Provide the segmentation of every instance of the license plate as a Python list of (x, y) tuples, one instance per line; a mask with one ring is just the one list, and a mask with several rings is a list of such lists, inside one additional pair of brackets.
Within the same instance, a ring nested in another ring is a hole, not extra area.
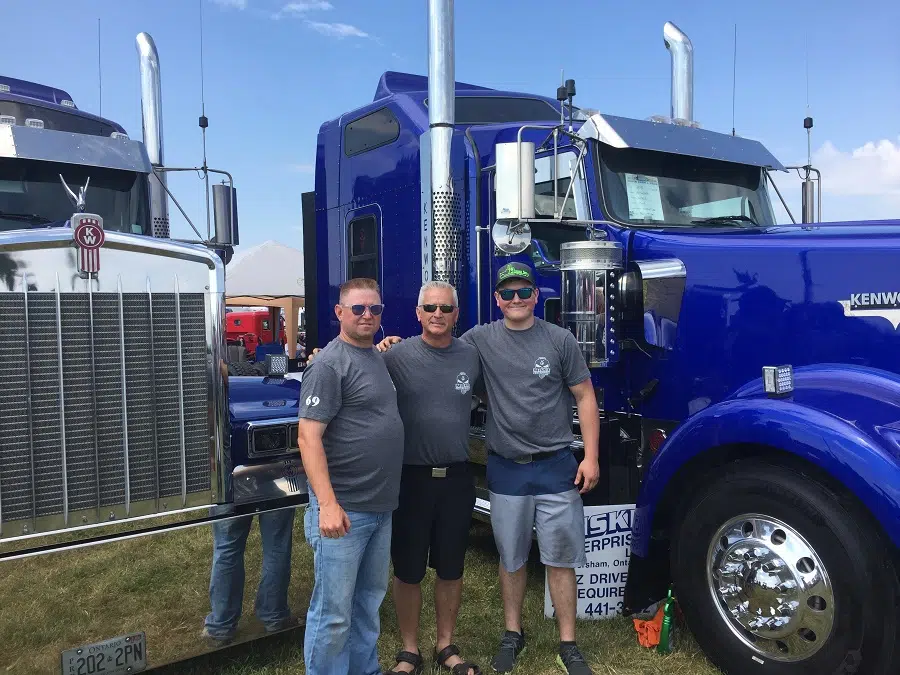
[(61, 656), (61, 675), (122, 675), (139, 672), (146, 670), (146, 635), (142, 632), (122, 636), (64, 651)]

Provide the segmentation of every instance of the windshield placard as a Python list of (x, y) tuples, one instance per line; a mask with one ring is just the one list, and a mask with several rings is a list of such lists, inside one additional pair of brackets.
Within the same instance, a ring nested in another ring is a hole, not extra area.
[(663, 221), (664, 217), (658, 177), (627, 173), (625, 175), (629, 214), (629, 219), (642, 220)]

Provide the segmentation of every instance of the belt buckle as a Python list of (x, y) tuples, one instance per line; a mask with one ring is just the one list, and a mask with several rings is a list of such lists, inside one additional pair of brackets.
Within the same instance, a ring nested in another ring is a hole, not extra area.
[(447, 474), (447, 467), (432, 467), (432, 472), (431, 474), (433, 478), (445, 478)]
[(515, 458), (513, 461), (518, 464), (527, 464), (533, 462), (533, 457), (530, 455), (525, 455), (527, 456)]

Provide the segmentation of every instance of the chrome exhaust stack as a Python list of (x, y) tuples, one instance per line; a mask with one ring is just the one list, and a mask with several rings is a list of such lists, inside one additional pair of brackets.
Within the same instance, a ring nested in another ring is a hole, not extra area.
[[(136, 45), (139, 56), (141, 87), (142, 120), (143, 141), (152, 165), (155, 169), (164, 167), (160, 69), (158, 53), (152, 37), (144, 31), (136, 36)], [(170, 238), (168, 210), (167, 181), (165, 172), (154, 171), (154, 176), (149, 177), (149, 184), (153, 230), (153, 236), (157, 238)]]
[[(422, 199), (430, 198), (430, 209), (423, 208), (423, 281), (434, 279), (458, 286), (461, 278), (460, 274), (462, 207), (460, 194), (454, 191), (451, 169), (451, 148), (455, 119), (454, 0), (429, 0), (428, 69), (429, 159), (430, 195), (423, 189)], [(422, 166), (423, 178), (427, 169)]]
[(691, 40), (673, 22), (666, 22), (664, 26), (664, 42), (671, 55), (671, 119), (674, 123), (689, 126), (696, 126), (693, 117), (693, 48)]

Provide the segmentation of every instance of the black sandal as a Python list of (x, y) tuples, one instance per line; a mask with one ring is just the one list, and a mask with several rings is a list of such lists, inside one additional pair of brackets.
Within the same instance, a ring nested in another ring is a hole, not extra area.
[(452, 675), (469, 675), (470, 668), (475, 675), (482, 675), (482, 671), (478, 665), (472, 662), (464, 661), (451, 668), (445, 665), (448, 658), (460, 655), (460, 649), (454, 644), (450, 644), (438, 653), (436, 647), (433, 659), (435, 663), (439, 666), (440, 670), (452, 673)]
[(410, 672), (393, 670), (387, 671), (382, 675), (423, 675), (424, 671), (424, 661), (421, 655), (406, 651), (399, 651), (395, 658), (397, 664), (404, 662), (413, 665), (414, 669)]

